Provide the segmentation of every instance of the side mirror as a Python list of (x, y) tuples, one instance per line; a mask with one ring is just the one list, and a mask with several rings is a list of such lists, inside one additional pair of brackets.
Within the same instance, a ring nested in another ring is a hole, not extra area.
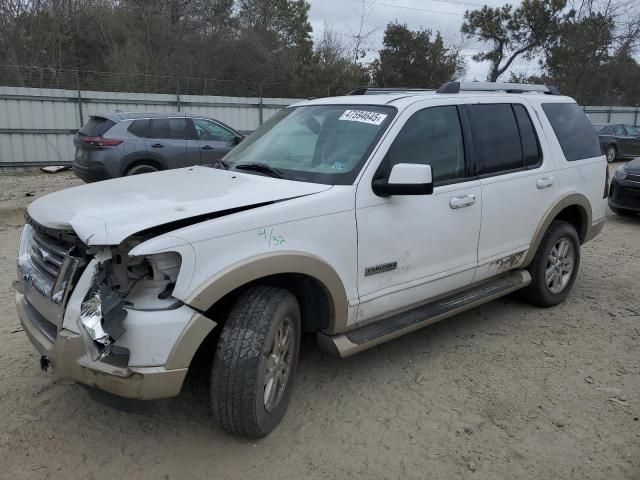
[(373, 180), (373, 190), (375, 194), (379, 196), (406, 195), (428, 195), (433, 193), (433, 184), (432, 173), (430, 165), (401, 163), (393, 166), (388, 179)]
[(243, 141), (245, 137), (241, 136), (235, 136), (232, 142), (233, 145), (237, 145)]

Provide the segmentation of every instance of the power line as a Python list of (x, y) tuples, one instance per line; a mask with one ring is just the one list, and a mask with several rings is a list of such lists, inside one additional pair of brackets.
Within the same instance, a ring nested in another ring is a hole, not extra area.
[[(412, 7), (404, 5), (392, 4), (374, 1), (368, 0), (350, 0), (350, 1), (359, 3), (363, 3), (371, 5), (396, 8), (413, 11), (418, 11), (428, 13), (436, 13), (453, 15), (458, 16), (463, 16), (463, 13), (445, 11), (432, 9), (427, 9), (416, 7)], [(455, 1), (453, 0), (446, 0), (449, 1)]]

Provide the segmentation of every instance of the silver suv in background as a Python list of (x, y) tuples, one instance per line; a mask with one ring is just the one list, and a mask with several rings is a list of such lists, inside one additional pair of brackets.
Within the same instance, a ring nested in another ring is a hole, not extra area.
[(223, 157), (243, 139), (242, 134), (221, 122), (209, 118), (181, 113), (112, 113), (92, 115), (88, 121), (78, 132), (74, 138), (75, 154), (73, 169), (77, 176), (86, 182), (92, 182), (124, 176), (196, 165), (212, 164)]

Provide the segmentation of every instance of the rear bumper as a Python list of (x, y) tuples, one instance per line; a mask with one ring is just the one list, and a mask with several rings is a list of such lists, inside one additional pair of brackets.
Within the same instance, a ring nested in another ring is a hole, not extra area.
[(612, 180), (609, 192), (608, 202), (609, 206), (615, 208), (640, 212), (640, 183), (636, 182), (632, 182), (625, 180), (621, 180), (614, 177)]
[[(72, 381), (95, 387), (118, 396), (135, 399), (156, 399), (172, 397), (178, 395), (188, 370), (188, 365), (177, 368), (164, 368), (167, 366), (147, 367), (127, 367), (126, 362), (119, 362), (118, 356), (112, 355), (101, 361), (94, 361), (88, 356), (85, 341), (82, 335), (63, 328), (54, 335), (45, 326), (51, 323), (31, 306), (24, 295), (16, 292), (16, 307), (23, 329), (38, 352), (49, 360), (55, 381)], [(170, 360), (167, 364), (180, 362)]]
[(88, 183), (114, 178), (113, 176), (104, 165), (100, 163), (82, 164), (76, 161), (74, 161), (72, 165), (73, 170), (77, 177)]

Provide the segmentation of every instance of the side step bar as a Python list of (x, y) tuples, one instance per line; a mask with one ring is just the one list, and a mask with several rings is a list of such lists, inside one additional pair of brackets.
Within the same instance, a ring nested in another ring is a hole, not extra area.
[(519, 270), (493, 280), (472, 286), (468, 289), (414, 308), (373, 322), (354, 329), (344, 334), (332, 336), (319, 333), (318, 340), (322, 348), (341, 357), (347, 357), (377, 345), (488, 302), (525, 287), (531, 283), (531, 275), (525, 270)]

